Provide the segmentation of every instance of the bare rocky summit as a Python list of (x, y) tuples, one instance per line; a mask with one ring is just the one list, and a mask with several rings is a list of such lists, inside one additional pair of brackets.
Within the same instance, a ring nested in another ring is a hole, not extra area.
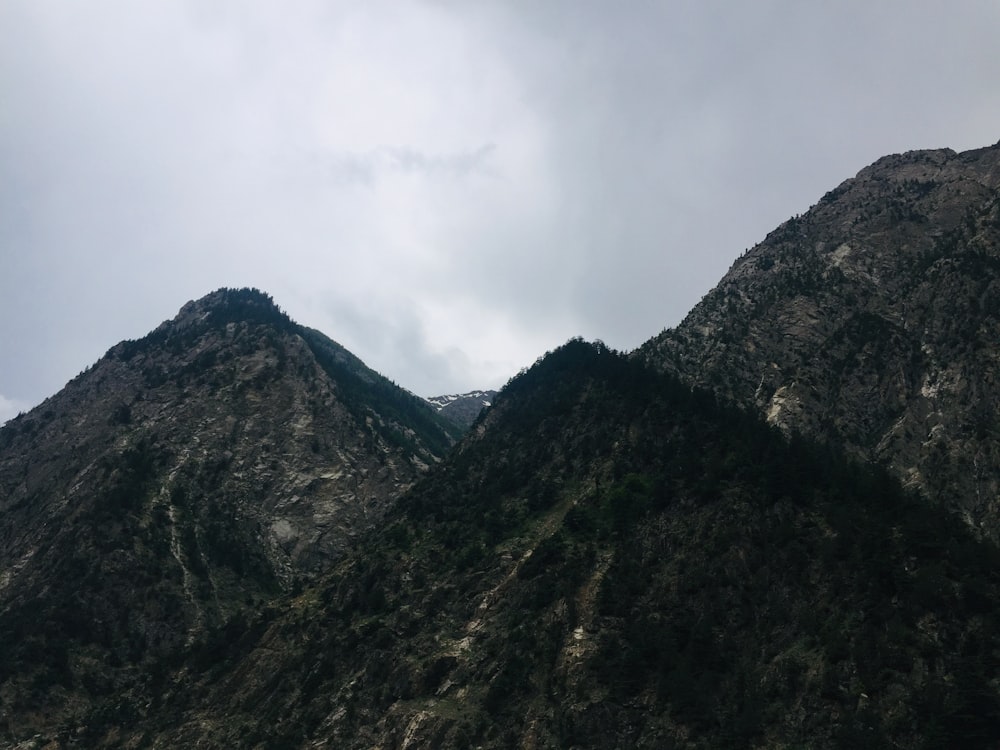
[(999, 145), (958, 154), (951, 150), (918, 151), (882, 158), (827, 194), (804, 215), (790, 219), (745, 254), (676, 329), (666, 330), (642, 347), (638, 356), (739, 403), (751, 405), (773, 424), (839, 445), (856, 455), (886, 465), (907, 484), (960, 509), (969, 521), (994, 536), (1000, 535), (1000, 390), (1000, 149)]

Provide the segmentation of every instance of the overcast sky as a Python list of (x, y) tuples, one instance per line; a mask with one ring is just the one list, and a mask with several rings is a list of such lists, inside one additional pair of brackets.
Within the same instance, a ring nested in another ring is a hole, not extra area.
[(1000, 3), (995, 1), (849, 0), (598, 2), (571, 0), (332, 2), (328, 0), (0, 0), (0, 421), (49, 397), (121, 339), (141, 337), (191, 300), (221, 286), (256, 286), (270, 293), (294, 319), (324, 331), (380, 372), (422, 396), (501, 385), (519, 369), (575, 334), (627, 351), (682, 318), (745, 249), (881, 155), (920, 148), (974, 149), (1000, 140)]

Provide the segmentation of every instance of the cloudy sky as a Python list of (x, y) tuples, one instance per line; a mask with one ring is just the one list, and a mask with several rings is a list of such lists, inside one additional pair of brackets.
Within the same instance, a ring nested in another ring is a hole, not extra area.
[(454, 0), (143, 0), (0, 0), (0, 420), (38, 403), (120, 340), (142, 336), (191, 300), (221, 286), (257, 286), (300, 322), (319, 328), (396, 382), (422, 395), (498, 386), (545, 351), (578, 334), (626, 351), (681, 319), (742, 251), (880, 155), (918, 148), (974, 149), (1000, 140), (1000, 4), (993, 0), (797, 0), (719, 1)]

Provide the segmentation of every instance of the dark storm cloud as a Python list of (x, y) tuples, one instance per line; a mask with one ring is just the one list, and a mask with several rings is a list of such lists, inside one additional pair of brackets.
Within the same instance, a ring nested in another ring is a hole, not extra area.
[(55, 391), (119, 339), (142, 335), (191, 299), (221, 285), (264, 287), (296, 318), (325, 332), (399, 383), (423, 394), (499, 385), (521, 366), (575, 334), (629, 349), (682, 317), (744, 249), (880, 155), (914, 148), (983, 146), (1000, 138), (1000, 57), (994, 53), (1000, 6), (992, 2), (633, 2), (338, 2), (244, 3), (6, 0), (0, 10), (0, 417)]

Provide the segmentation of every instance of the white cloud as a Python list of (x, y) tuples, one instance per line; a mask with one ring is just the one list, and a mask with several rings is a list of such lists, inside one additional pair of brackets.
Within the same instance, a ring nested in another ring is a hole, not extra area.
[(919, 147), (969, 148), (996, 142), (1000, 130), (999, 61), (992, 36), (1000, 21), (1000, 5), (974, 2), (947, 8), (901, 2), (812, 5), (773, 1), (744, 7), (715, 2), (635, 3), (620, 7), (601, 2), (322, 1), (216, 3), (106, 0), (74, 6), (52, 0), (8, 0), (0, 5), (0, 271), (0, 391), (45, 398), (121, 338), (141, 336), (192, 298), (221, 286), (251, 285), (267, 290), (296, 318), (329, 334), (396, 381), (426, 395), (500, 383), (539, 354), (578, 333), (626, 349), (678, 321), (744, 249), (879, 155)]

